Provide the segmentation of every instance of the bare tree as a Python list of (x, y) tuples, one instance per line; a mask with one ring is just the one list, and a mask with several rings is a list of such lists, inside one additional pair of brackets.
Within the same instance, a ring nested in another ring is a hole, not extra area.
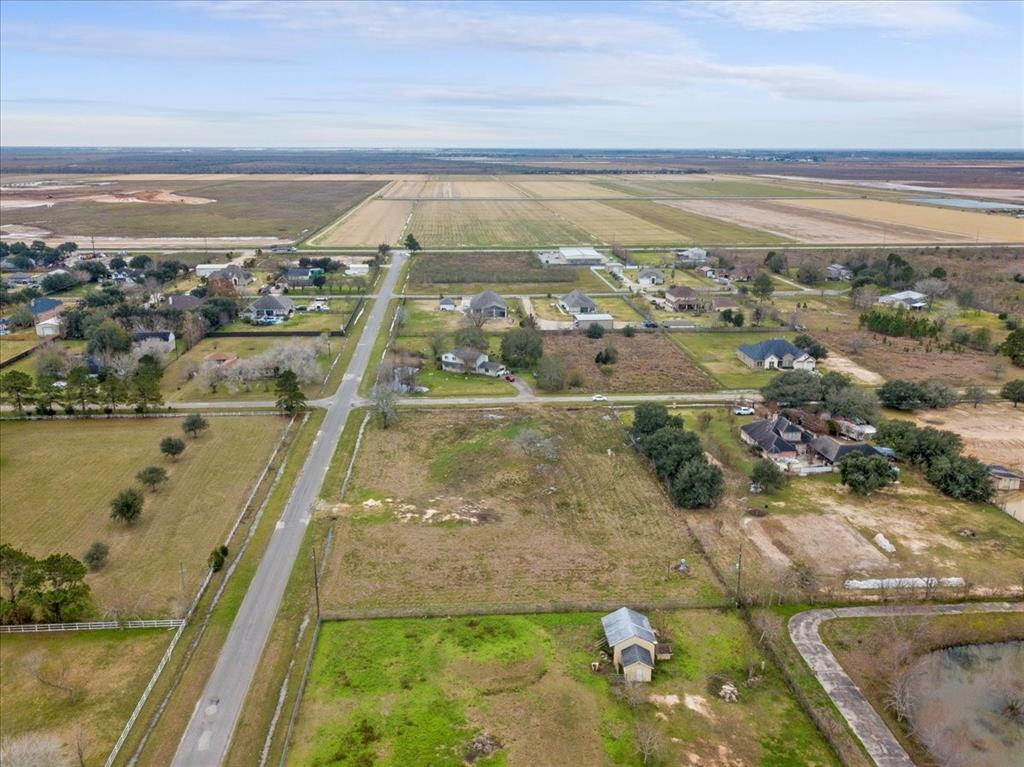
[(851, 291), (851, 301), (856, 308), (868, 308), (876, 302), (880, 294), (876, 288), (869, 286), (862, 286)]
[(473, 310), (471, 309), (466, 311), (466, 316), (473, 326), (479, 329), (483, 327), (491, 318), (487, 313), (481, 310)]
[(374, 409), (380, 418), (382, 425), (385, 429), (389, 428), (397, 419), (397, 393), (393, 385), (385, 382), (380, 382), (373, 387), (371, 394)]
[(647, 765), (657, 758), (661, 748), (661, 739), (659, 733), (653, 725), (647, 722), (637, 722), (635, 726), (634, 738), (635, 748), (642, 761), (642, 765)]
[(917, 700), (914, 681), (916, 676), (908, 669), (895, 673), (891, 680), (885, 701), (885, 707), (893, 712), (899, 721), (905, 721), (910, 717), (914, 710)]
[(933, 277), (929, 277), (916, 281), (915, 288), (918, 292), (923, 293), (928, 297), (928, 305), (930, 309), (935, 299), (944, 295), (949, 292), (949, 285), (943, 280)]

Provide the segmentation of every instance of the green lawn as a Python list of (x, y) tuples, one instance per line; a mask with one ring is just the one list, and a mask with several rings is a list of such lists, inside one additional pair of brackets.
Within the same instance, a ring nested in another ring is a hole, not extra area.
[(34, 329), (30, 328), (4, 336), (0, 336), (0, 363), (6, 362), (11, 358), (43, 342), (35, 333)]
[(759, 388), (767, 384), (776, 375), (778, 371), (756, 371), (749, 368), (736, 357), (737, 346), (755, 343), (773, 338), (786, 338), (792, 341), (793, 333), (744, 331), (738, 332), (681, 332), (669, 333), (668, 337), (682, 348), (725, 388)]
[(452, 373), (431, 369), (429, 365), (420, 374), (417, 379), (418, 384), (427, 387), (431, 390), (423, 396), (430, 397), (485, 396), (513, 396), (518, 393), (513, 386), (502, 378), (492, 378), (487, 376)]
[[(256, 325), (238, 320), (221, 329), (227, 332), (240, 331), (256, 331), (269, 334), (286, 334), (298, 331), (340, 331), (358, 303), (358, 299), (329, 299), (328, 303), (329, 311), (296, 311), (288, 320), (276, 325)], [(291, 296), (295, 305), (309, 305), (313, 300), (297, 296)]]

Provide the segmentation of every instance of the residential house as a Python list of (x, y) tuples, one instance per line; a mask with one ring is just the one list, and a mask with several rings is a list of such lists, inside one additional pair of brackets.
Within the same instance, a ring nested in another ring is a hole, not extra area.
[(689, 310), (701, 311), (704, 306), (704, 298), (692, 288), (685, 286), (674, 286), (666, 291), (665, 300), (671, 306), (673, 310), (679, 312)]
[(559, 298), (559, 306), (564, 312), (574, 315), (596, 313), (598, 309), (597, 304), (589, 297), (576, 288), (569, 293), (564, 295)]
[(754, 344), (740, 346), (737, 350), (737, 357), (749, 367), (753, 369), (794, 369), (811, 371), (815, 369), (816, 362), (814, 358), (787, 340), (779, 338), (774, 338)]
[(1024, 481), (1024, 477), (1003, 466), (993, 464), (987, 466), (989, 474), (991, 478), (994, 489), (1002, 491), (1019, 491)]
[(288, 287), (305, 287), (314, 285), (318, 278), (324, 276), (324, 270), (316, 267), (287, 267), (278, 282)]
[(696, 269), (696, 273), (700, 276), (714, 280), (717, 276), (717, 272), (715, 268), (711, 266), (707, 265), (703, 265)]
[(228, 367), (238, 360), (238, 356), (232, 353), (220, 351), (216, 351), (203, 356), (204, 363), (209, 363), (218, 367)]
[(208, 275), (208, 279), (221, 280), (228, 282), (235, 287), (251, 284), (255, 279), (252, 274), (236, 264), (228, 264)]
[(664, 274), (661, 271), (654, 269), (647, 268), (640, 271), (637, 280), (638, 284), (642, 286), (654, 286), (664, 284), (665, 280)]
[(40, 321), (35, 324), (35, 331), (37, 336), (44, 338), (49, 338), (59, 336), (63, 328), (63, 319), (59, 316), (52, 316), (47, 319)]
[(64, 304), (60, 301), (55, 299), (43, 297), (30, 300), (28, 307), (33, 316), (34, 322), (38, 324), (43, 321), (59, 315), (64, 310)]
[(455, 301), (449, 297), (442, 297), (439, 301), (437, 307), (438, 311), (447, 312), (455, 311), (456, 307)]
[(256, 322), (278, 321), (286, 319), (291, 316), (294, 311), (294, 306), (292, 300), (286, 296), (268, 295), (263, 295), (248, 306), (243, 315)]
[(167, 297), (167, 304), (169, 308), (184, 311), (192, 311), (198, 308), (203, 304), (203, 300), (195, 296), (188, 294), (175, 294)]
[(693, 264), (702, 263), (707, 262), (708, 254), (705, 249), (697, 247), (693, 247), (685, 249), (675, 249), (674, 254), (678, 261)]
[(816, 437), (811, 441), (810, 446), (818, 458), (826, 465), (833, 466), (852, 454), (860, 454), (865, 456), (880, 455), (876, 448), (866, 443), (860, 442), (841, 442), (830, 436), (822, 435)]
[(198, 264), (195, 268), (196, 275), (200, 278), (207, 278), (211, 275), (225, 268), (226, 264)]
[(617, 610), (602, 617), (601, 621), (608, 649), (616, 671), (621, 672), (629, 683), (650, 682), (656, 660), (671, 658), (671, 646), (658, 643), (657, 636), (647, 617), (627, 607), (622, 607)]
[(826, 279), (833, 281), (848, 281), (853, 279), (853, 271), (844, 265), (834, 263), (826, 268)]
[(470, 347), (461, 347), (445, 353), (441, 356), (442, 370), (457, 373), (469, 373), (486, 375), (492, 377), (497, 377), (508, 373), (507, 368), (502, 364), (490, 361), (487, 354)]
[(755, 271), (752, 267), (746, 266), (738, 266), (725, 271), (723, 276), (732, 282), (748, 282), (752, 281), (755, 275)]
[(927, 295), (916, 291), (908, 290), (882, 296), (877, 299), (877, 303), (884, 306), (902, 308), (913, 310), (921, 310), (927, 308)]
[(813, 432), (782, 416), (775, 416), (769, 419), (754, 421), (740, 427), (740, 435), (741, 441), (759, 448), (763, 457), (774, 460), (796, 459), (806, 454), (815, 436)]
[(711, 297), (711, 304), (714, 310), (719, 311), (726, 309), (734, 309), (738, 308), (737, 302), (731, 297), (723, 295), (716, 295)]
[(133, 348), (144, 343), (150, 342), (157, 346), (160, 350), (166, 353), (172, 353), (175, 349), (175, 334), (171, 331), (146, 331), (134, 333), (132, 337), (132, 344)]
[(6, 286), (10, 288), (36, 286), (41, 282), (42, 276), (26, 272), (13, 272), (3, 276), (3, 281)]
[(474, 315), (490, 318), (503, 318), (507, 316), (507, 304), (504, 298), (492, 291), (488, 290), (480, 293), (470, 299), (468, 313)]
[(872, 439), (878, 430), (870, 424), (864, 423), (859, 423), (843, 418), (835, 418), (834, 421), (840, 435), (849, 439), (856, 440)]

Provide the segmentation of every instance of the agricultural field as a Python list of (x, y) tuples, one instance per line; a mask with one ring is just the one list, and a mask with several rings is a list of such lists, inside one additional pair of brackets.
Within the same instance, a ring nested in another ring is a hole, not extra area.
[(787, 239), (764, 232), (735, 225), (716, 219), (698, 215), (656, 202), (642, 200), (632, 201), (623, 200), (603, 203), (608, 206), (636, 217), (652, 225), (669, 230), (677, 235), (677, 244), (771, 244), (787, 242)]
[(1024, 471), (1024, 409), (1016, 408), (1005, 402), (972, 407), (967, 405), (932, 411), (921, 411), (914, 414), (913, 420), (920, 426), (928, 426), (956, 433), (963, 439), (965, 453), (985, 463), (996, 463), (1018, 471)]
[[(311, 331), (328, 332), (340, 331), (348, 320), (358, 304), (358, 299), (333, 299), (327, 299), (328, 311), (296, 311), (290, 318), (276, 325), (256, 325), (238, 320), (220, 329), (225, 332), (244, 331), (256, 331), (270, 335), (277, 334), (287, 334), (298, 331), (305, 332)], [(289, 295), (296, 306), (307, 306), (313, 299), (306, 299), (300, 295)]]
[(389, 188), (381, 195), (382, 199), (441, 200), (476, 199), (521, 199), (528, 196), (519, 189), (519, 185), (495, 177), (485, 180), (475, 179), (433, 180), (408, 184), (397, 184)]
[(724, 331), (721, 332), (678, 332), (670, 333), (666, 336), (688, 353), (692, 359), (727, 389), (748, 389), (759, 388), (767, 384), (775, 375), (776, 371), (763, 371), (751, 369), (736, 357), (737, 346), (751, 344), (772, 338), (785, 338), (792, 341), (793, 333), (745, 331), (738, 332)]
[[(383, 184), (378, 181), (338, 181), (228, 180), (185, 177), (172, 181), (151, 182), (128, 176), (99, 185), (89, 184), (76, 185), (73, 196), (52, 205), (4, 208), (4, 224), (50, 231), (56, 240), (88, 241), (88, 236), (152, 238), (183, 237), (197, 238), (262, 237), (291, 240), (326, 223), (379, 189)], [(5, 204), (29, 192), (5, 193)], [(47, 194), (46, 187), (38, 187), (30, 194)], [(148, 191), (139, 194), (140, 187)]]
[[(621, 697), (621, 679), (604, 664), (598, 673), (591, 670), (600, 636), (600, 613), (583, 613), (357, 621), (324, 624), (322, 628), (288, 763), (297, 767), (325, 764), (442, 765), (557, 765), (574, 764), (639, 765), (634, 733), (652, 727), (659, 743), (658, 764), (791, 765), (821, 766), (838, 764), (811, 722), (805, 718), (773, 666), (762, 666), (762, 658), (739, 617), (710, 610), (654, 612), (653, 623), (673, 644), (674, 658), (657, 663), (652, 684), (644, 686), (635, 710)], [(716, 694), (726, 680), (739, 688), (739, 702), (727, 703)], [(482, 754), (472, 743), (488, 743)]]
[(723, 176), (700, 174), (694, 174), (689, 176), (669, 175), (647, 175), (625, 176), (597, 182), (602, 187), (632, 196), (653, 197), (709, 198), (800, 198), (827, 197), (843, 195), (843, 191), (801, 184), (740, 176)]
[[(721, 599), (674, 509), (644, 463), (629, 446), (617, 422), (601, 410), (567, 411), (545, 408), (489, 411), (450, 409), (436, 411), (404, 410), (395, 425), (383, 430), (376, 421), (366, 431), (345, 498), (323, 502), (317, 513), (334, 519), (335, 541), (321, 588), (322, 606), (331, 614), (371, 613), (375, 610), (406, 609), (413, 611), (544, 605), (632, 599), (640, 592), (646, 601), (701, 605)], [(694, 563), (693, 574), (684, 578), (668, 570), (682, 556)]]
[[(182, 566), (185, 598), (189, 599), (206, 573), (208, 552), (226, 536), (284, 429), (285, 419), (269, 416), (211, 418), (208, 430), (197, 439), (188, 439), (185, 452), (173, 462), (159, 452), (159, 440), (168, 435), (182, 436), (179, 418), (53, 422), (3, 422), (0, 426), (0, 460), (5, 478), (0, 488), (0, 539), (38, 557), (65, 551), (80, 558), (93, 542), (105, 542), (111, 551), (106, 566), (86, 578), (101, 614), (177, 616), (182, 608)], [(120, 489), (136, 484), (135, 474), (150, 464), (166, 468), (170, 478), (160, 490), (147, 492), (142, 517), (129, 528), (110, 519), (109, 502)]]
[[(201, 369), (207, 356), (214, 353), (228, 353), (243, 359), (263, 354), (280, 344), (309, 344), (317, 342), (317, 338), (286, 336), (282, 334), (266, 333), (258, 337), (207, 337), (175, 359), (165, 368), (161, 382), (161, 392), (167, 402), (258, 400), (275, 400), (275, 381), (270, 378), (258, 380), (246, 387), (233, 388), (226, 383), (220, 383), (213, 390), (202, 381)], [(330, 363), (348, 341), (341, 337), (329, 337), (329, 352), (317, 355), (317, 363), (322, 374), (326, 374)], [(314, 382), (303, 384), (303, 390), (309, 398), (322, 395), (322, 378)]]
[(656, 246), (679, 245), (689, 242), (677, 232), (645, 220), (615, 206), (612, 201), (594, 200), (551, 200), (540, 203), (550, 216), (571, 222), (586, 232), (585, 241), (591, 242)]
[(553, 245), (586, 244), (593, 238), (573, 222), (556, 216), (541, 203), (525, 201), (425, 201), (416, 203), (408, 229), (425, 248), (455, 247), (466, 248), (536, 247)]
[(599, 181), (579, 179), (578, 177), (549, 177), (545, 178), (515, 181), (514, 186), (526, 193), (529, 197), (539, 199), (580, 199), (611, 198), (622, 197), (622, 192), (609, 188)]
[(398, 244), (404, 234), (415, 203), (408, 201), (384, 199), (371, 199), (356, 208), (311, 238), (306, 244), (316, 247), (341, 246), (375, 248), (381, 243)]
[[(581, 382), (579, 389), (588, 392), (613, 393), (638, 393), (708, 391), (718, 388), (714, 380), (675, 345), (662, 334), (640, 333), (631, 338), (616, 334), (607, 334), (601, 339), (591, 339), (579, 332), (546, 334), (544, 338), (544, 354), (563, 358), (570, 377), (578, 375)], [(614, 346), (619, 357), (615, 364), (601, 367), (594, 360), (597, 354), (608, 346)]]
[[(170, 640), (169, 630), (155, 630), (91, 631), (73, 633), (4, 635), (0, 640), (0, 676), (3, 680), (3, 716), (0, 720), (0, 734), (6, 747), (26, 746), (40, 765), (103, 764)], [(84, 762), (79, 762), (79, 745)]]
[(458, 295), (474, 294), (489, 289), (499, 293), (536, 294), (560, 294), (569, 292), (574, 288), (603, 292), (610, 288), (588, 268), (560, 267), (544, 268), (534, 255), (526, 253), (478, 253), (474, 254), (440, 254), (418, 255), (411, 261), (406, 292), (416, 294), (432, 293)]

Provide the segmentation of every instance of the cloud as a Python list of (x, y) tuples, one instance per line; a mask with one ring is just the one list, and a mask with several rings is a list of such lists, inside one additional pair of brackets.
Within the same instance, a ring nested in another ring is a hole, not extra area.
[(320, 104), (329, 103), (375, 103), (414, 104), (428, 106), (498, 110), (511, 110), (537, 108), (561, 108), (627, 106), (637, 106), (636, 102), (604, 95), (588, 95), (579, 91), (499, 87), (491, 88), (435, 86), (424, 85), (416, 87), (401, 86), (375, 90), (371, 93), (355, 93), (345, 96), (278, 96), (275, 100), (283, 102)]
[(965, 12), (960, 3), (949, 0), (823, 0), (816, 2), (805, 0), (696, 0), (689, 8), (683, 8), (683, 12), (729, 20), (747, 28), (780, 32), (803, 32), (830, 27), (869, 28), (912, 35), (976, 31), (987, 26), (979, 20)]

